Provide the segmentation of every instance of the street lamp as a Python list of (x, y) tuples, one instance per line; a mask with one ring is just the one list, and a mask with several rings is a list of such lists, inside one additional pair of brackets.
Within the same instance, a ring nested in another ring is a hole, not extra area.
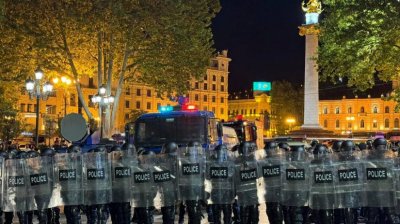
[(103, 129), (105, 117), (105, 109), (114, 102), (114, 96), (110, 95), (112, 94), (107, 94), (107, 89), (105, 85), (103, 85), (99, 87), (98, 94), (94, 95), (91, 99), (92, 103), (97, 104), (99, 105), (100, 113), (101, 113), (100, 128), (100, 141), (103, 137)]
[(60, 79), (60, 80), (58, 78), (54, 78), (53, 81), (54, 84), (58, 84), (60, 81), (60, 84), (63, 88), (64, 92), (63, 94), (64, 98), (64, 117), (66, 116), (67, 112), (67, 97), (69, 93), (68, 90), (69, 85), (72, 83), (71, 79), (67, 77), (63, 76)]
[(38, 67), (35, 71), (35, 79), (28, 78), (26, 81), (26, 89), (29, 94), (30, 98), (31, 99), (36, 98), (36, 120), (35, 127), (36, 125), (35, 134), (35, 146), (38, 147), (39, 127), (39, 119), (40, 103), (40, 99), (45, 100), (47, 100), (50, 93), (52, 92), (53, 88), (52, 84), (49, 82), (44, 82), (43, 79), (43, 75), (44, 77), (43, 71), (39, 68)]
[(293, 124), (297, 121), (293, 118), (287, 118), (286, 121), (289, 125), (289, 131), (291, 131), (292, 124)]

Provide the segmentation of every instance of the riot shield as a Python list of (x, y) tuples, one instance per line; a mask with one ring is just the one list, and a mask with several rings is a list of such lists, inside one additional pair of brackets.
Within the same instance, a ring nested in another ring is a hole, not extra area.
[(367, 156), (364, 162), (364, 170), (365, 174), (364, 179), (364, 188), (366, 203), (367, 207), (394, 207), (395, 203), (393, 171), (394, 163), (391, 151), (388, 151), (385, 153), (376, 150), (376, 151), (371, 150), (371, 154)]
[(3, 177), (4, 173), (3, 175), (5, 165), (4, 162), (5, 161), (4, 157), (0, 157), (0, 208), (3, 208), (3, 186), (4, 188), (3, 183)]
[(285, 155), (283, 154), (277, 153), (273, 155), (267, 155), (265, 157), (258, 161), (258, 165), (260, 174), (259, 175), (261, 179), (265, 188), (265, 202), (281, 202), (282, 177), (282, 171), (285, 164)]
[(155, 155), (140, 155), (138, 158), (138, 165), (133, 168), (133, 172), (132, 201), (132, 207), (151, 207), (155, 205), (155, 200), (157, 193), (157, 187), (153, 177), (155, 162)]
[(364, 199), (363, 182), (364, 174), (362, 164), (362, 162), (355, 157), (349, 152), (343, 152), (338, 154), (339, 161), (336, 161), (334, 167), (334, 172), (337, 176), (334, 183), (335, 187), (335, 191), (336, 199), (335, 208), (357, 208), (364, 207)]
[(174, 206), (178, 198), (176, 171), (177, 173), (177, 167), (176, 154), (175, 156), (167, 154), (158, 154), (155, 159), (155, 164), (153, 174), (154, 181), (157, 186), (158, 190), (156, 199), (155, 203), (155, 207), (158, 208), (170, 206)]
[(179, 149), (178, 160), (178, 182), (179, 198), (181, 201), (190, 200), (204, 200), (204, 175), (205, 167), (203, 149), (200, 147), (195, 146), (193, 147), (185, 147)]
[(83, 170), (82, 177), (83, 175), (84, 204), (87, 205), (106, 204), (111, 202), (111, 184), (110, 165), (107, 152), (89, 152), (82, 155), (83, 160)]
[[(49, 208), (53, 191), (53, 186), (54, 181), (53, 174), (53, 158), (48, 156), (38, 156), (40, 157), (28, 158), (26, 160), (27, 167), (28, 172), (29, 180), (27, 181), (29, 190), (33, 195), (36, 209), (43, 210)], [(35, 210), (32, 208), (28, 210)]]
[(334, 185), (337, 175), (334, 171), (334, 164), (330, 155), (324, 155), (320, 158), (317, 158), (311, 161), (310, 166), (311, 180), (310, 199), (309, 204), (310, 208), (317, 210), (326, 210), (335, 208), (335, 189)]
[(80, 153), (59, 153), (54, 155), (55, 164), (55, 168), (54, 175), (55, 181), (56, 191), (60, 192), (60, 200), (55, 204), (62, 205), (79, 205), (83, 204), (82, 178), (82, 162)]
[(112, 173), (111, 172), (112, 182), (112, 202), (116, 203), (127, 202), (131, 202), (131, 191), (130, 186), (132, 186), (132, 172), (135, 166), (137, 166), (137, 160), (134, 155), (127, 151), (114, 151), (110, 153), (110, 157)]
[[(309, 183), (310, 173), (309, 164), (310, 166), (309, 160), (304, 157), (306, 156), (299, 156), (297, 152), (289, 152), (287, 158), (291, 158), (289, 159), (292, 160), (285, 164), (283, 172), (284, 178), (283, 177), (282, 196), (282, 205), (299, 207), (303, 206), (307, 206), (309, 201)], [(301, 157), (303, 158), (299, 160), (295, 160), (292, 158), (297, 158)]]
[(395, 181), (395, 199), (396, 204), (395, 211), (396, 209), (396, 214), (400, 214), (400, 158), (398, 157), (399, 158), (395, 158), (394, 161), (393, 173)]
[(225, 161), (218, 161), (215, 155), (211, 154), (208, 158), (206, 163), (205, 182), (205, 192), (206, 196), (207, 204), (232, 204), (235, 196), (234, 182), (235, 170), (234, 162), (228, 157)]
[(264, 194), (262, 193), (263, 189), (260, 189), (264, 186), (260, 184), (261, 182), (258, 175), (259, 173), (257, 163), (253, 155), (249, 156), (240, 156), (235, 162), (235, 186), (238, 203), (241, 206), (245, 206), (256, 205), (264, 201)]
[(4, 186), (3, 184), (4, 189), (3, 194), (4, 194), (3, 207), (3, 212), (16, 212), (27, 211), (28, 207), (32, 204), (33, 199), (30, 195), (28, 191), (28, 178), (26, 164), (26, 159), (5, 159)]

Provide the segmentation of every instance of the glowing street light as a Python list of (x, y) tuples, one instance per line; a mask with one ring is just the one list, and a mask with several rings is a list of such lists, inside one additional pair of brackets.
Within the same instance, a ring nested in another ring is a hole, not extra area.
[(289, 130), (290, 132), (292, 125), (297, 121), (293, 118), (287, 118), (286, 121), (287, 124), (288, 122), (289, 126)]
[(114, 96), (110, 95), (112, 94), (107, 94), (107, 89), (105, 85), (101, 85), (99, 88), (98, 93), (91, 98), (92, 103), (94, 104), (98, 104), (99, 106), (100, 111), (101, 115), (100, 122), (100, 139), (104, 138), (103, 137), (103, 131), (105, 116), (104, 118), (105, 113), (105, 109), (114, 102)]

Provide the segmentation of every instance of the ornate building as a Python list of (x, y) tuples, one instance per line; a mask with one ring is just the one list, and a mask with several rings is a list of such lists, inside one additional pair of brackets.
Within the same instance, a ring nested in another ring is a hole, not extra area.
[[(228, 56), (228, 51), (224, 50), (211, 60), (203, 80), (196, 81), (192, 81), (192, 90), (188, 92), (189, 103), (196, 105), (199, 110), (206, 110), (213, 111), (218, 118), (228, 120), (228, 91), (229, 63), (231, 60)], [(65, 85), (62, 87), (55, 83), (53, 94), (45, 101), (40, 100), (39, 135), (49, 135), (57, 129), (58, 120), (68, 113), (81, 113), (87, 119), (81, 105), (74, 85)], [(130, 119), (130, 113), (134, 110), (142, 110), (148, 112), (156, 112), (161, 105), (176, 105), (177, 102), (158, 96), (154, 88), (140, 84), (125, 84), (124, 90), (120, 96), (118, 113), (114, 132), (123, 132), (125, 123)], [(29, 128), (23, 133), (30, 136), (35, 125), (36, 113), (36, 100), (30, 100), (28, 95), (24, 89), (21, 89), (18, 103), (19, 111)], [(90, 111), (98, 122), (99, 119), (98, 110), (91, 101), (92, 96), (96, 94), (98, 90), (97, 78), (82, 77), (79, 80), (82, 90), (84, 99), (88, 105)], [(115, 92), (115, 85), (113, 89)]]

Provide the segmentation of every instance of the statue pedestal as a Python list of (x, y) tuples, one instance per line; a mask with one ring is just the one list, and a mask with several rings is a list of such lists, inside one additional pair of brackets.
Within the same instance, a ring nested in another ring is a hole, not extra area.
[(319, 128), (307, 128), (302, 126), (302, 128), (298, 130), (294, 130), (289, 133), (289, 135), (293, 137), (304, 138), (328, 138), (339, 137), (336, 135), (331, 131), (326, 130), (319, 127)]

